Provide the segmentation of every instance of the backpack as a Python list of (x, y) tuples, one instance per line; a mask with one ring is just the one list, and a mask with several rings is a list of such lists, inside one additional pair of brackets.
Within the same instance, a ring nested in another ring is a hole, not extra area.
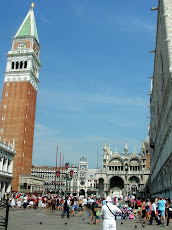
[(67, 205), (67, 200), (65, 200), (64, 206), (65, 208), (69, 205)]
[(170, 204), (169, 211), (171, 214), (172, 212), (172, 204)]
[(94, 211), (95, 202), (93, 202), (91, 206), (91, 210)]

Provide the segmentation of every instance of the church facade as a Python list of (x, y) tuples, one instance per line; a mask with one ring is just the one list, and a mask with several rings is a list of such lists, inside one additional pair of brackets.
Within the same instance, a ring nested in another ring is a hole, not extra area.
[(142, 144), (141, 152), (138, 155), (135, 151), (135, 146), (133, 153), (128, 153), (127, 141), (125, 144), (124, 153), (118, 153), (117, 147), (113, 153), (110, 146), (110, 143), (108, 147), (105, 142), (104, 145), (103, 150), (102, 169), (96, 174), (96, 178), (98, 185), (98, 190), (97, 192), (99, 196), (106, 196), (109, 194), (114, 197), (115, 195), (120, 196), (129, 196), (130, 194), (143, 197), (149, 196), (149, 187), (150, 165), (149, 142), (149, 136)]

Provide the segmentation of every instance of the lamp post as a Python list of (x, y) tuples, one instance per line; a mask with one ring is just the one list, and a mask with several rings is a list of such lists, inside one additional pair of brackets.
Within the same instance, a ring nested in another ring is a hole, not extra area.
[[(56, 170), (56, 176), (60, 178), (60, 170)], [(58, 192), (59, 194), (60, 184), (60, 183), (58, 183)]]
[[(64, 178), (66, 182), (66, 190), (67, 190), (67, 182), (71, 180), (73, 176), (73, 170), (69, 170), (71, 171), (69, 172), (68, 173), (69, 163), (66, 163), (65, 166), (66, 171), (64, 177)], [(66, 192), (65, 190), (65, 194), (67, 194), (67, 191)]]

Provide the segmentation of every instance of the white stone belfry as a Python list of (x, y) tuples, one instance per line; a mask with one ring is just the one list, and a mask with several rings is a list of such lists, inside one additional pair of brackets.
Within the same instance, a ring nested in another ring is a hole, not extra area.
[(5, 78), (4, 82), (10, 83), (11, 82), (30, 82), (30, 83), (36, 90), (38, 89), (39, 79), (39, 75), (41, 64), (40, 60), (39, 59), (39, 55), (40, 47), (39, 42), (36, 25), (33, 8), (32, 6), (22, 23), (13, 39), (12, 49), (8, 53), (7, 64), (5, 74)]

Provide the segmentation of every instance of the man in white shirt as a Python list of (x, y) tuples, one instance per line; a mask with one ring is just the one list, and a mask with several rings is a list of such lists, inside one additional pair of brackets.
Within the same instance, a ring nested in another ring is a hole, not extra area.
[(102, 206), (101, 215), (104, 220), (103, 223), (103, 230), (116, 230), (116, 225), (115, 214), (118, 214), (123, 213), (121, 211), (117, 206), (112, 204), (112, 200), (110, 196), (107, 196), (106, 201), (105, 199), (106, 203), (107, 204)]
[(152, 225), (153, 219), (154, 216), (156, 221), (158, 224), (158, 220), (156, 216), (156, 208), (155, 201), (153, 198), (151, 201), (151, 215), (149, 223), (149, 225)]

